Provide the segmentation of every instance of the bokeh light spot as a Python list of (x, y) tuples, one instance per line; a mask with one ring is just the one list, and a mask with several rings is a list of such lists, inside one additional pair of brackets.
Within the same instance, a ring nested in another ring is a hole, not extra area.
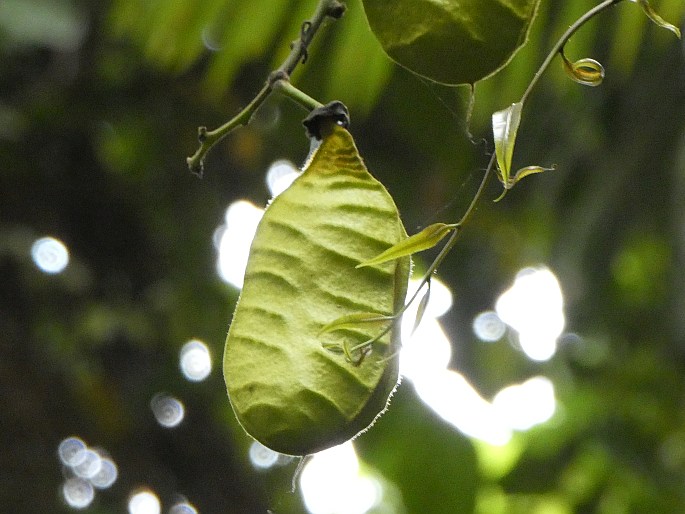
[(218, 30), (210, 25), (203, 27), (201, 34), (201, 39), (204, 47), (211, 52), (217, 52), (221, 50), (223, 46), (221, 40), (221, 35)]
[(219, 227), (217, 271), (223, 280), (238, 288), (242, 288), (245, 270), (247, 263), (251, 244), (264, 211), (249, 202), (241, 200), (233, 203), (227, 209), (225, 217), (225, 225)]
[(507, 444), (512, 436), (512, 430), (504, 424), (493, 408), (490, 402), (483, 398), (464, 376), (454, 371), (444, 369), (431, 375), (426, 374), (421, 381), (414, 381), (414, 385), (418, 395), (439, 415), (466, 435), (497, 446)]
[(512, 385), (504, 388), (495, 395), (492, 402), (495, 409), (506, 423), (513, 429), (524, 431), (547, 421), (552, 417), (556, 409), (554, 387), (551, 381), (545, 377), (538, 376), (532, 378), (521, 384)]
[(315, 454), (309, 462), (305, 465), (300, 478), (301, 491), (307, 508), (311, 514), (363, 514), (377, 506), (381, 503), (383, 494), (382, 488), (378, 481), (372, 477), (360, 475), (359, 470), (359, 463), (351, 441)]
[(50, 274), (57, 274), (63, 271), (67, 266), (69, 262), (69, 252), (65, 245), (60, 241), (51, 237), (46, 237), (36, 240), (33, 244), (31, 250), (31, 254), (34, 262), (39, 269), (44, 272)]
[(197, 510), (194, 506), (189, 503), (184, 501), (184, 502), (177, 503), (170, 508), (169, 514), (198, 514)]
[(164, 394), (158, 394), (153, 397), (150, 404), (153, 413), (158, 423), (165, 428), (171, 428), (175, 427), (181, 423), (185, 415), (185, 409), (182, 403), (177, 399), (171, 396)]
[(69, 437), (61, 441), (58, 447), (58, 454), (61, 461), (64, 465), (72, 467), (79, 465), (86, 459), (86, 454), (87, 446), (79, 437)]
[(255, 468), (262, 469), (267, 469), (277, 464), (279, 459), (279, 453), (268, 448), (255, 440), (251, 445), (249, 451), (249, 457), (252, 464)]
[(211, 373), (211, 358), (209, 350), (206, 344), (197, 340), (191, 340), (182, 347), (180, 353), (180, 367), (183, 374), (188, 380), (197, 382), (205, 379)]
[(66, 502), (74, 508), (84, 508), (91, 503), (95, 495), (95, 489), (105, 489), (109, 487), (117, 480), (118, 474), (117, 466), (104, 450), (95, 448), (89, 448), (83, 440), (78, 437), (72, 436), (64, 439), (58, 444), (58, 457), (62, 464), (67, 468), (63, 469), (69, 478), (63, 485), (63, 495)]
[(265, 179), (267, 186), (273, 198), (277, 196), (288, 188), (296, 178), (300, 175), (300, 171), (289, 161), (285, 160), (279, 160), (272, 163), (272, 164), (267, 171)]
[(161, 510), (161, 504), (156, 494), (148, 490), (142, 490), (132, 494), (129, 498), (128, 507), (129, 514), (160, 514)]
[(106, 489), (113, 485), (118, 476), (118, 469), (115, 463), (110, 458), (102, 458), (100, 470), (91, 477), (89, 478), (92, 485), (99, 489)]
[[(414, 381), (421, 380), (422, 375), (430, 376), (438, 370), (445, 370), (451, 358), (451, 347), (450, 342), (436, 318), (448, 312), (452, 305), (452, 294), (448, 287), (438, 280), (433, 278), (428, 302), (421, 323), (414, 329), (418, 306), (425, 292), (425, 288), (403, 315), (401, 324), (402, 344), (400, 360), (400, 371), (402, 375)], [(420, 282), (419, 280), (411, 280), (408, 287), (407, 300), (414, 294)]]
[(563, 308), (563, 298), (560, 285), (555, 275), (548, 268), (525, 268), (518, 273), (512, 286), (500, 296), (496, 303), (496, 312), (499, 318), (518, 332), (521, 349), (533, 361), (547, 361), (555, 354), (557, 346), (557, 339), (563, 331), (565, 323)]
[(84, 460), (77, 465), (71, 467), (75, 473), (79, 478), (89, 479), (95, 476), (100, 471), (102, 464), (102, 460), (99, 454), (93, 450), (87, 448), (84, 453), (85, 455)]
[(474, 318), (472, 327), (475, 335), (483, 342), (495, 342), (500, 340), (506, 333), (506, 325), (499, 317), (495, 311), (487, 311), (479, 314)]
[[(452, 304), (452, 298), (450, 290), (436, 279), (431, 287), (431, 295), (421, 324), (412, 332), (417, 309), (418, 301), (411, 305), (404, 315), (402, 321), (402, 346), (400, 362), (400, 373), (411, 380), (419, 397), (440, 416), (466, 435), (499, 445), (507, 443), (511, 437), (511, 431), (508, 427), (502, 426), (488, 401), (482, 398), (479, 394), (463, 376), (448, 369), (452, 351), (450, 342), (436, 317), (448, 311)], [(419, 281), (412, 281), (409, 288), (408, 299), (416, 288)]]
[(410, 314), (402, 319), (402, 347), (400, 357), (400, 374), (416, 383), (423, 379), (430, 380), (435, 373), (445, 370), (451, 358), (451, 347), (450, 342), (440, 324), (435, 318), (424, 318), (412, 335), (412, 330), (415, 318)]
[(93, 486), (89, 481), (79, 477), (70, 477), (64, 483), (62, 489), (63, 496), (67, 504), (72, 508), (81, 509), (88, 507), (94, 499), (95, 493)]

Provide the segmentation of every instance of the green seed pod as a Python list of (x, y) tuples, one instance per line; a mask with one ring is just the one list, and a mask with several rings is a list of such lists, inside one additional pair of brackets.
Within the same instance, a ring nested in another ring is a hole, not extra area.
[(253, 239), (242, 292), (225, 342), (224, 375), (233, 411), (246, 432), (270, 449), (289, 455), (306, 455), (343, 443), (368, 428), (383, 411), (398, 381), (399, 355), (399, 318), (384, 325), (363, 322), (331, 331), (321, 330), (339, 318), (370, 312), (389, 317), (399, 312), (404, 303), (410, 267), (409, 256), (363, 268), (355, 268), (407, 237), (395, 204), (383, 185), (369, 174), (348, 131), (334, 122), (322, 123), (322, 141), (301, 176), (269, 205)]

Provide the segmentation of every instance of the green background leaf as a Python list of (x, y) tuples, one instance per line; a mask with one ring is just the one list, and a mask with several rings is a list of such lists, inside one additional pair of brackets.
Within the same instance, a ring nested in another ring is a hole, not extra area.
[(525, 43), (539, 0), (398, 0), (391, 2), (380, 0), (362, 0), (372, 30), (389, 56), (406, 68), (433, 81), (446, 84), (472, 84), (494, 73), (507, 64), (521, 45)]

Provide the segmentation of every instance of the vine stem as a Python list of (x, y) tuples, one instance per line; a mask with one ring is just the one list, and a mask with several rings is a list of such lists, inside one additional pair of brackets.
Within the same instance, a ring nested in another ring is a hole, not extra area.
[[(455, 230), (431, 264), (422, 278), (416, 291), (397, 315), (398, 319), (416, 299), (419, 293), (432, 276), (455, 245), (463, 226), (472, 216), (480, 199), (483, 194), (489, 178), (497, 162), (496, 152), (493, 152), (480, 185), (470, 204), (460, 220), (455, 225)], [(572, 36), (586, 23), (595, 16), (624, 0), (605, 0), (588, 11), (575, 21), (564, 33), (550, 51), (540, 67), (535, 74), (519, 102), (523, 104), (553, 60)]]
[(475, 194), (465, 212), (456, 224), (452, 234), (424, 274), (415, 292), (406, 304), (395, 316), (399, 318), (416, 299), (426, 283), (430, 280), (437, 269), (456, 244), (462, 228), (465, 223), (471, 218), (476, 209), (478, 203), (484, 192), (495, 165), (496, 161), (496, 154), (493, 152), (478, 189)]
[(345, 11), (345, 4), (338, 0), (319, 0), (315, 10), (311, 18), (302, 24), (300, 36), (291, 43), (291, 51), (280, 66), (271, 74), (262, 88), (246, 107), (241, 110), (237, 115), (219, 127), (211, 131), (204, 127), (198, 127), (198, 140), (201, 144), (195, 154), (186, 159), (189, 169), (197, 175), (202, 176), (204, 158), (211, 148), (239, 126), (247, 125), (256, 111), (270, 95), (273, 91), (277, 91), (309, 110), (322, 106), (319, 102), (308, 96), (290, 83), (290, 77), (298, 64), (306, 62), (308, 55), (308, 47), (312, 40), (327, 18), (339, 19)]
[(343, 350), (349, 362), (355, 365), (360, 365), (365, 355), (363, 352), (359, 359), (353, 359), (352, 354), (357, 351), (362, 351), (370, 345), (379, 340), (393, 328), (416, 299), (423, 288), (431, 279), (434, 273), (456, 244), (462, 227), (471, 217), (475, 211), (478, 203), (484, 192), (495, 165), (496, 161), (496, 154), (493, 152), (482, 179), (479, 187), (462, 217), (454, 226), (454, 230), (450, 237), (426, 271), (414, 293), (409, 300), (405, 302), (402, 308), (391, 316), (375, 318), (370, 318), (365, 321), (379, 321), (385, 319), (389, 321), (388, 325), (380, 332), (373, 337), (351, 348), (347, 348), (343, 343)]
[[(496, 152), (493, 152), (480, 185), (470, 204), (460, 220), (455, 225), (455, 230), (431, 264), (422, 278), (418, 288), (400, 312), (400, 315), (414, 302), (422, 288), (426, 284), (455, 245), (463, 226), (471, 217), (476, 208), (477, 204), (482, 196), (489, 178), (497, 162)], [(523, 94), (520, 103), (524, 103), (531, 92), (549, 66), (556, 55), (560, 52), (571, 37), (586, 23), (595, 16), (624, 0), (605, 0), (588, 11), (574, 22), (559, 39), (550, 51)]]
[(563, 48), (570, 38), (586, 23), (595, 16), (619, 3), (624, 0), (605, 0), (588, 11), (574, 22), (559, 39), (550, 51), (528, 86), (521, 98), (520, 103), (524, 103), (541, 77), (550, 65), (552, 61)]
[(272, 84), (272, 89), (281, 93), (305, 108), (305, 109), (310, 111), (324, 106), (324, 105), (294, 86), (292, 84), (289, 80), (283, 79), (278, 79)]

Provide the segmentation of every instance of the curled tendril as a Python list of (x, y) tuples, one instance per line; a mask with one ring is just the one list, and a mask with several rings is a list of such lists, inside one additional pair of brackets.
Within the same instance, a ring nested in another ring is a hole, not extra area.
[(605, 76), (605, 70), (601, 63), (591, 58), (585, 58), (572, 62), (567, 58), (562, 47), (561, 54), (564, 70), (571, 79), (580, 84), (595, 87), (601, 84)]

